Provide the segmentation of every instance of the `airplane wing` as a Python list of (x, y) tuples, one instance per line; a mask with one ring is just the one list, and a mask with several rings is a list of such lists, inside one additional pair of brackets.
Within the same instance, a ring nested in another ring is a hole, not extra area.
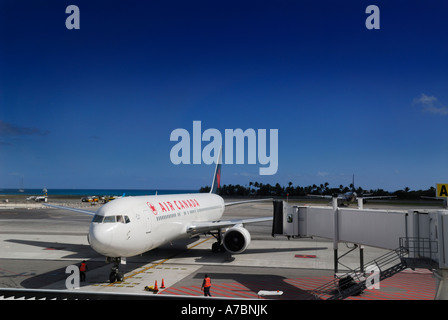
[(446, 198), (441, 198), (426, 196), (420, 196), (420, 198), (427, 199), (439, 200), (443, 200)]
[(225, 206), (229, 206), (242, 204), (246, 203), (257, 202), (269, 201), (273, 201), (273, 199), (271, 198), (269, 199), (263, 199), (247, 200), (242, 201), (227, 203), (225, 203)]
[[(332, 196), (330, 195), (317, 195), (307, 194), (307, 197), (322, 198), (328, 199), (332, 199)], [(339, 199), (339, 196), (338, 197)]]
[(359, 198), (366, 199), (381, 199), (392, 198), (396, 198), (396, 196), (372, 196), (364, 197), (358, 196)]
[(237, 219), (223, 220), (208, 222), (209, 221), (199, 222), (192, 222), (187, 228), (187, 233), (194, 234), (204, 233), (209, 231), (233, 227), (233, 226), (259, 222), (272, 221), (274, 217), (261, 217), (259, 218)]
[(96, 212), (94, 212), (86, 210), (74, 208), (61, 206), (47, 204), (43, 204), (46, 206), (59, 209), (68, 210), (82, 213), (90, 215), (95, 215)]

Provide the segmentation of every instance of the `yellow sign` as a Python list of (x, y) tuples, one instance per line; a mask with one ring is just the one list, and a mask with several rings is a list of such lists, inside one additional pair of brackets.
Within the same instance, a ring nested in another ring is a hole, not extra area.
[(447, 198), (448, 196), (448, 184), (437, 184), (437, 188), (436, 195), (438, 197), (443, 197)]

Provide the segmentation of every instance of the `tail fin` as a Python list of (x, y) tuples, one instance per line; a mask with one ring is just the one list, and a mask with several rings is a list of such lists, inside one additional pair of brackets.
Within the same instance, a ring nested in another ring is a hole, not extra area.
[(216, 164), (216, 167), (212, 184), (210, 191), (210, 193), (212, 193), (217, 194), (220, 188), (221, 171), (222, 159), (222, 147), (221, 145), (219, 152)]

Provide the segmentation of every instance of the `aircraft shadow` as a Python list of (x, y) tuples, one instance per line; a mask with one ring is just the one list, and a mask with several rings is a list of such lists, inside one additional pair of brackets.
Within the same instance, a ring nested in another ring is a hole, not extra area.
[[(213, 253), (208, 249), (193, 249), (195, 250), (190, 250), (184, 255), (188, 255), (188, 257), (196, 257), (195, 261), (199, 263), (208, 263), (215, 262), (219, 261), (223, 263), (229, 263), (235, 261), (235, 256), (228, 252), (223, 252)], [(308, 248), (266, 248), (248, 249), (240, 255), (251, 254), (260, 254), (279, 253), (307, 251), (326, 250), (329, 248), (327, 247), (312, 247)]]
[[(217, 273), (211, 272), (209, 275), (212, 281), (211, 294), (218, 293), (221, 287), (225, 287), (226, 291), (234, 292), (237, 297), (239, 294), (244, 297), (246, 293), (256, 293), (261, 290), (272, 291), (282, 291), (283, 295), (275, 295), (269, 296), (266, 298), (277, 300), (317, 300), (317, 298), (310, 293), (309, 290), (303, 290), (296, 286), (286, 282), (287, 278), (277, 275), (267, 273), (259, 274), (224, 273)], [(197, 280), (199, 284), (202, 284), (203, 275), (202, 273), (198, 273), (192, 278)], [(238, 282), (242, 286), (236, 286), (232, 284)], [(219, 280), (219, 284), (216, 284), (217, 280)]]
[[(44, 287), (55, 283), (62, 280), (66, 280), (69, 274), (65, 273), (67, 266), (75, 264), (79, 266), (80, 262), (74, 263), (68, 260), (64, 260), (59, 263), (64, 266), (55, 268), (50, 271), (40, 274), (34, 276), (26, 279), (21, 282), (21, 286), (25, 288), (34, 289), (39, 289)], [(105, 263), (104, 261), (94, 261), (88, 260), (88, 272), (92, 271), (98, 268), (104, 267)], [(107, 279), (107, 274), (105, 274), (105, 279)], [(50, 263), (55, 264), (55, 262), (53, 261)], [(89, 278), (89, 272), (88, 275)]]
[(329, 249), (327, 248), (329, 247), (311, 247), (309, 248), (269, 248), (263, 249), (265, 248), (252, 249), (248, 248), (243, 254), (246, 253), (251, 254), (262, 253), (281, 252), (289, 252), (306, 251), (325, 250)]
[(59, 243), (42, 241), (28, 240), (13, 239), (9, 239), (4, 241), (7, 242), (26, 245), (33, 246), (40, 248), (43, 250), (54, 250), (69, 251), (73, 254), (68, 254), (63, 256), (62, 258), (71, 259), (69, 258), (76, 259), (86, 259), (95, 258), (99, 256), (89, 245), (83, 244), (63, 243)]

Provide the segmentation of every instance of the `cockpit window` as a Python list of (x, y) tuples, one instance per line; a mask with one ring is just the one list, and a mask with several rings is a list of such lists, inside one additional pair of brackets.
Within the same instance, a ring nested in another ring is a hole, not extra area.
[(102, 223), (104, 216), (99, 215), (95, 215), (92, 221), (92, 222), (97, 223)]
[(130, 220), (128, 216), (116, 215), (118, 216), (107, 216), (95, 215), (92, 221), (92, 222), (97, 223), (114, 223), (116, 222), (125, 224), (130, 223)]
[(103, 221), (105, 223), (111, 223), (116, 222), (116, 216), (106, 216)]

